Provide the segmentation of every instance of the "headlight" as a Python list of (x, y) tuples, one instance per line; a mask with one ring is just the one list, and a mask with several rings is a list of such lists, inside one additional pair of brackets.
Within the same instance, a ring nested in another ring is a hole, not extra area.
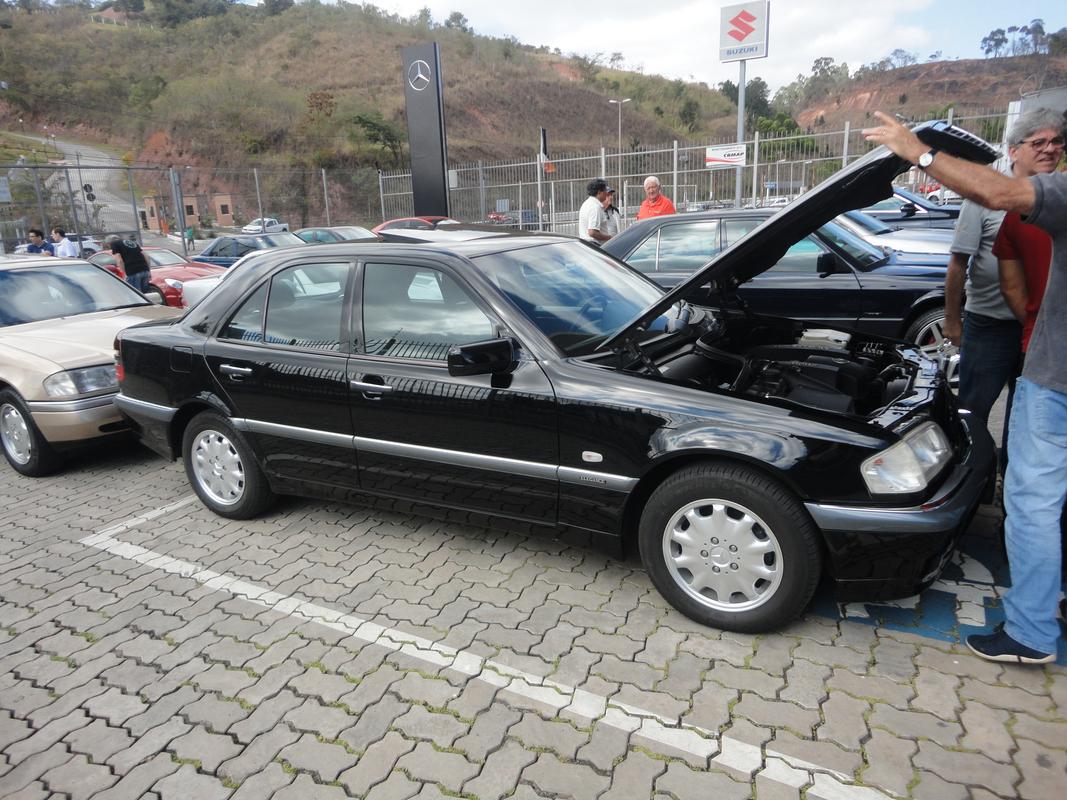
[(54, 374), (44, 380), (43, 385), (47, 394), (52, 397), (69, 397), (97, 392), (101, 390), (118, 388), (115, 366), (111, 364), (65, 371)]
[(164, 278), (164, 283), (168, 286), (177, 290), (181, 290), (183, 286), (183, 282), (179, 280), (167, 278)]
[(926, 488), (930, 480), (938, 474), (952, 456), (952, 449), (941, 428), (933, 422), (925, 422), (906, 434), (901, 441), (863, 462), (861, 472), (871, 494), (895, 494), (919, 492)]

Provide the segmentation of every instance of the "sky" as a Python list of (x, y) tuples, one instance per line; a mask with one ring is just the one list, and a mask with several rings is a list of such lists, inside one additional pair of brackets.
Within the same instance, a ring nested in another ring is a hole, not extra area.
[[(1037, 17), (1044, 20), (1046, 32), (1067, 26), (1067, 3), (1062, 0), (1022, 0), (1018, 5), (1000, 0), (871, 0), (857, 3), (846, 0), (770, 0), (769, 57), (747, 62), (747, 78), (762, 77), (774, 91), (810, 70), (815, 58), (829, 56), (854, 70), (866, 62), (877, 61), (898, 48), (914, 53), (921, 62), (940, 49), (944, 58), (981, 58), (980, 41), (993, 29), (1026, 24)], [(512, 35), (525, 44), (558, 48), (565, 54), (623, 53), (625, 68), (640, 66), (648, 73), (715, 85), (725, 80), (737, 81), (739, 64), (718, 62), (720, 7), (735, 5), (737, 0), (606, 0), (589, 4), (548, 0), (523, 3), (506, 0), (369, 0), (372, 4), (405, 16), (415, 16), (421, 7), (429, 7), (436, 22), (443, 22), (453, 10), (463, 13), (476, 33), (502, 37)]]

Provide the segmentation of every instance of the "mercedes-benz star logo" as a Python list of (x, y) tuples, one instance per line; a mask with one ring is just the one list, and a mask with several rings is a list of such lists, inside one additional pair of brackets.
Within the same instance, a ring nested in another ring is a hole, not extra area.
[(409, 65), (408, 74), (408, 82), (411, 88), (416, 91), (422, 91), (428, 87), (430, 83), (431, 68), (425, 60), (416, 60)]

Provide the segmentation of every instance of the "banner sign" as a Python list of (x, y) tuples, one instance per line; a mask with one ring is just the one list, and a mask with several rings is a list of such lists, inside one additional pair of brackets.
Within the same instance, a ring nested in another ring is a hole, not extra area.
[(746, 165), (746, 147), (742, 144), (729, 144), (731, 145), (712, 146), (706, 147), (705, 165), (708, 169), (729, 168)]
[(769, 0), (762, 0), (758, 2), (748, 2), (721, 8), (719, 53), (721, 62), (727, 62), (767, 57)]
[(450, 211), (445, 126), (443, 107), (443, 85), (441, 77), (439, 50), (436, 42), (402, 48), (404, 86), (412, 178), (413, 214), (417, 216), (433, 215), (450, 216)]

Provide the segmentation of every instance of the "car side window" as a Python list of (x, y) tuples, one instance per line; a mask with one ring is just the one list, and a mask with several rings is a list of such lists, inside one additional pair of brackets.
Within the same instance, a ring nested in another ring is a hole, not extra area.
[(698, 222), (666, 224), (660, 228), (658, 263), (660, 272), (666, 270), (692, 272), (707, 264), (720, 250), (718, 220), (707, 220)]
[(730, 219), (724, 221), (723, 226), (724, 247), (729, 247), (762, 223), (762, 219)]
[(429, 267), (396, 264), (370, 263), (365, 266), (363, 286), (363, 324), (365, 349), (368, 354), (425, 361), (445, 361), (450, 346), (488, 339), (494, 335), (494, 325), (462, 286), (445, 272)]
[(249, 342), (263, 342), (263, 311), (266, 303), (268, 284), (264, 284), (249, 296), (219, 334), (219, 338), (226, 339), (232, 339)]
[(649, 273), (656, 271), (657, 267), (657, 254), (659, 238), (659, 230), (657, 229), (634, 250), (626, 258), (627, 263), (642, 272)]
[(876, 210), (877, 211), (889, 211), (898, 212), (902, 203), (900, 199), (894, 196), (883, 200), (868, 207), (864, 211)]
[(256, 249), (253, 245), (234, 240), (233, 245), (234, 249), (233, 254), (236, 257), (240, 257), (252, 252)]
[(265, 337), (266, 343), (318, 350), (339, 351), (341, 347), (341, 329), (350, 268), (349, 263), (319, 263), (294, 266), (275, 274), (271, 280), (266, 312)]
[(814, 275), (818, 270), (818, 259), (821, 254), (826, 251), (812, 236), (802, 239), (790, 247), (782, 258), (769, 270), (767, 274), (780, 274), (785, 273)]

